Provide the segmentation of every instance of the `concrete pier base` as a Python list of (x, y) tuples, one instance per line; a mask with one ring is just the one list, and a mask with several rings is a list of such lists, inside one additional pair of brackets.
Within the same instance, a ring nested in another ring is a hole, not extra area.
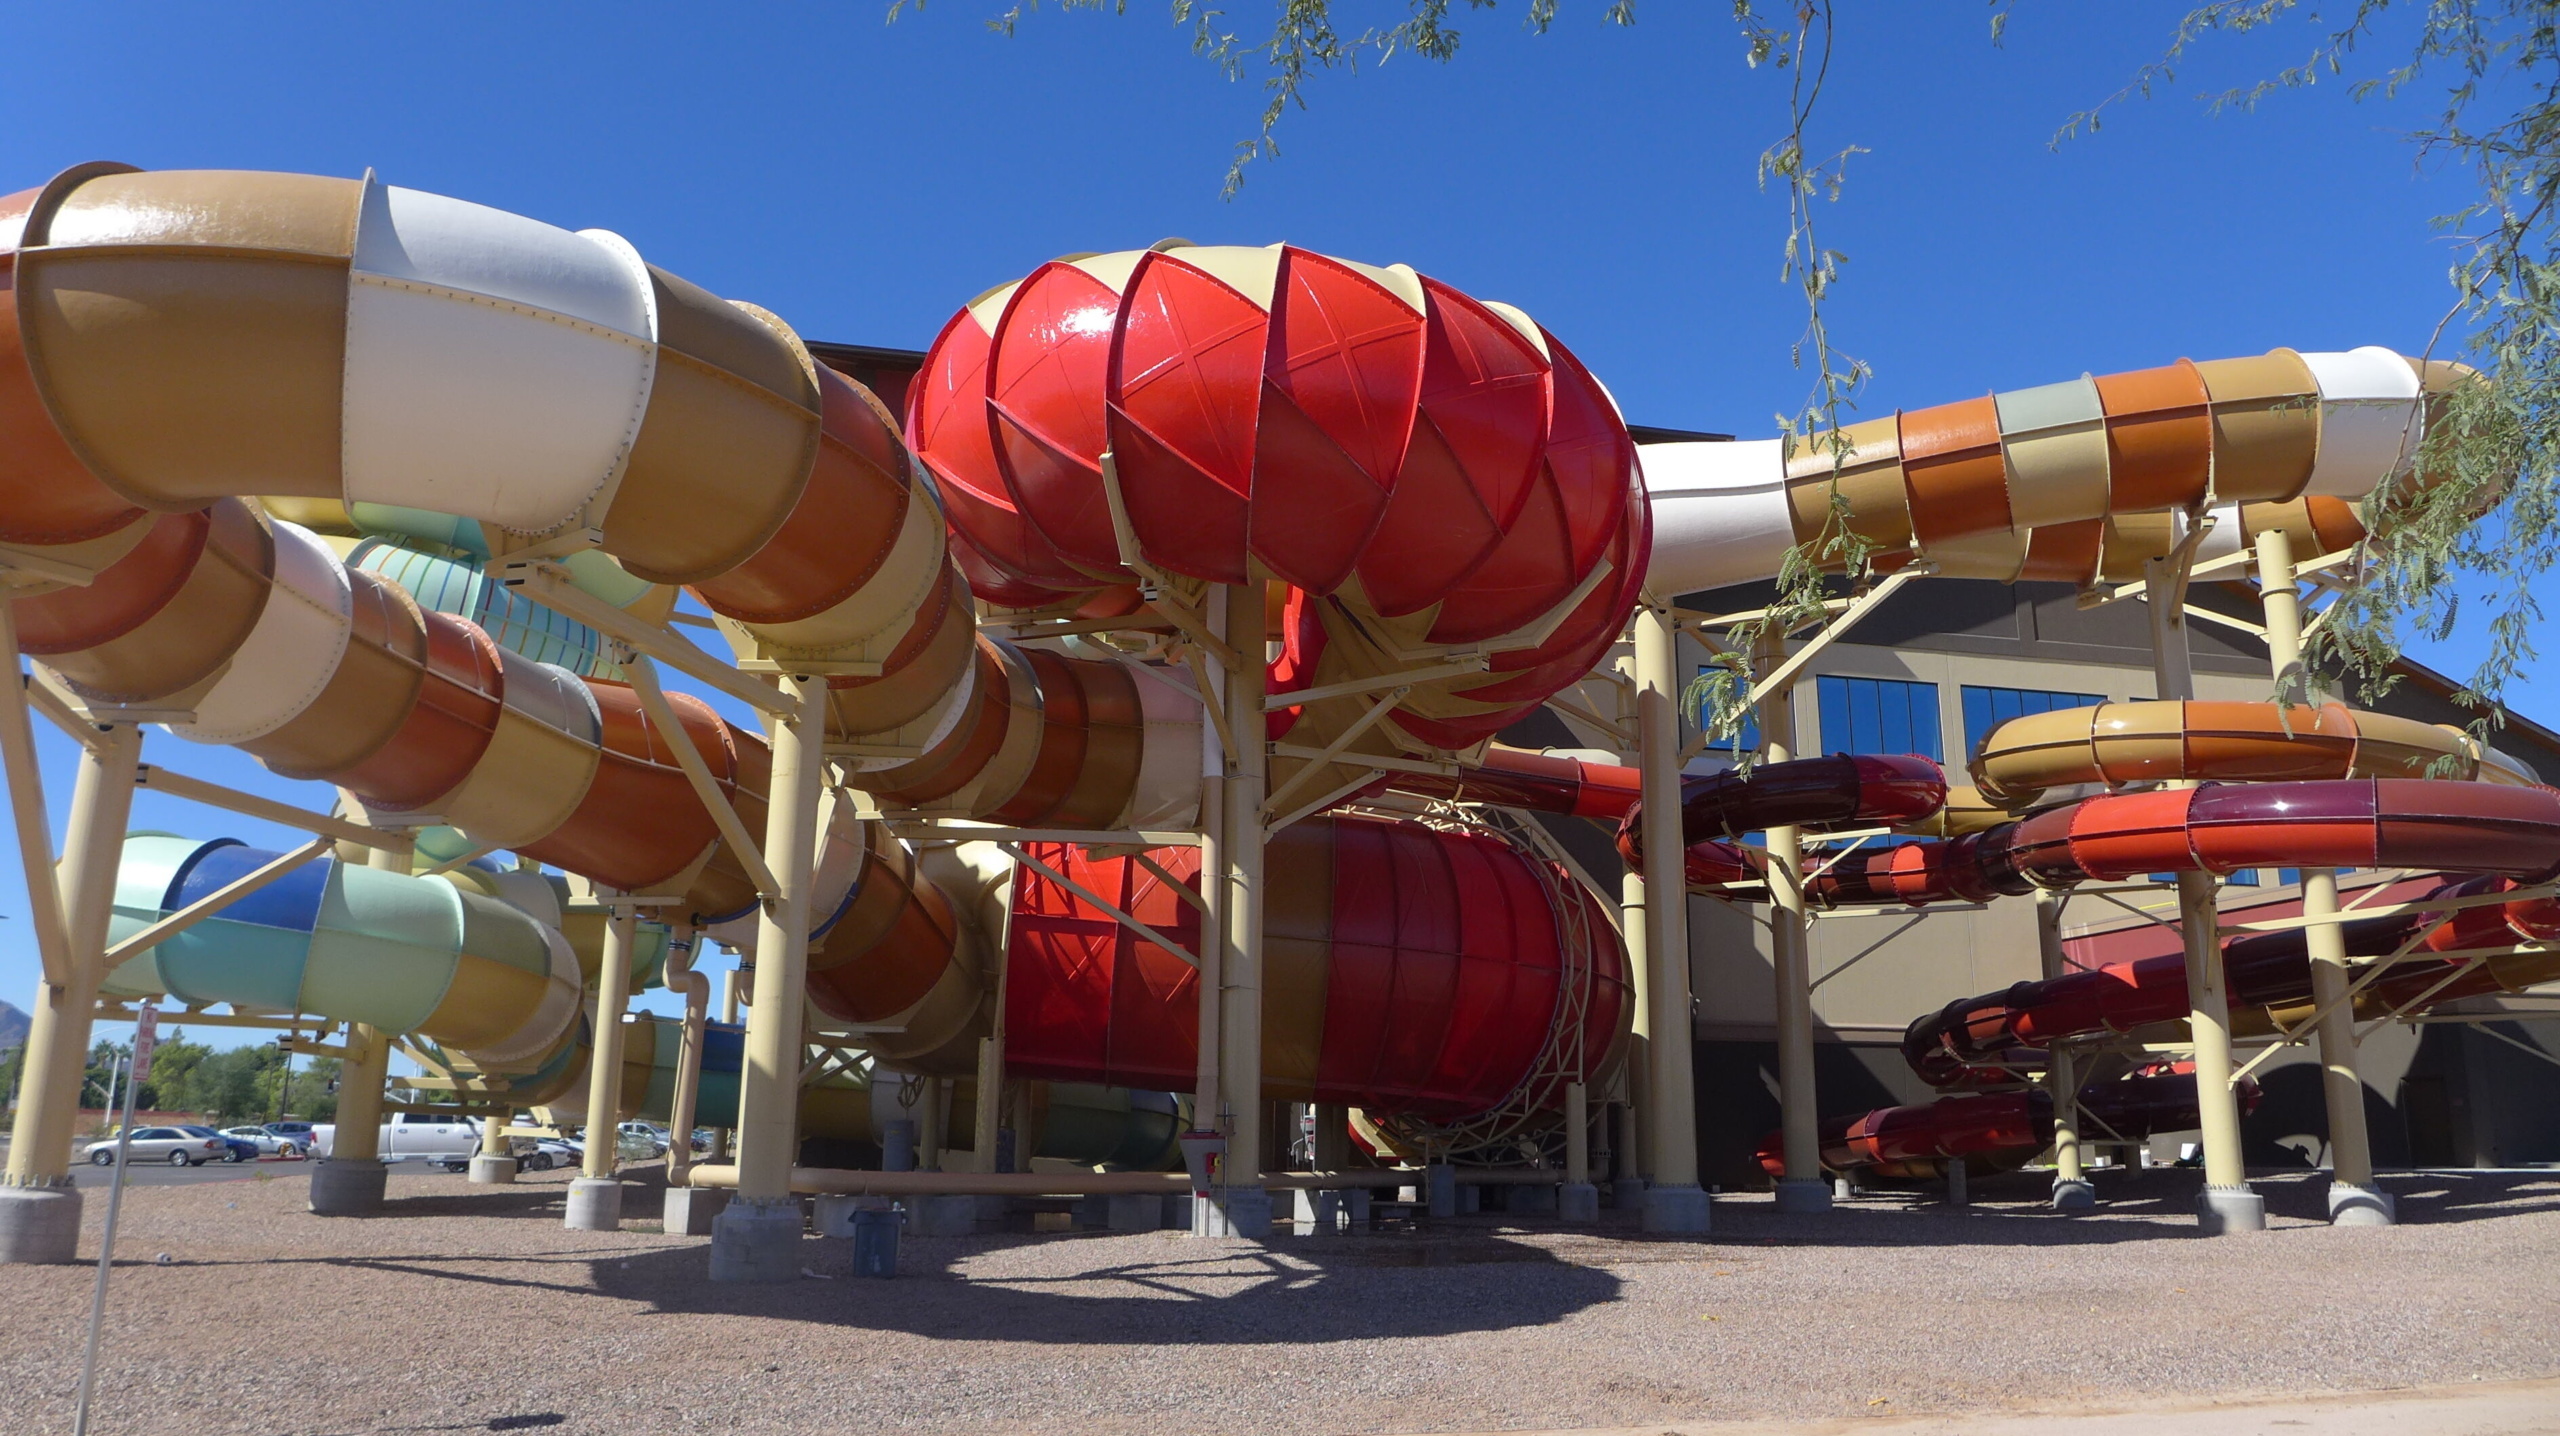
[(1108, 1196), (1104, 1224), (1108, 1230), (1115, 1232), (1144, 1232), (1157, 1230), (1163, 1225), (1165, 1198), (1159, 1195), (1142, 1193), (1122, 1193)]
[(589, 1231), (618, 1231), (620, 1227), (623, 1187), (618, 1178), (582, 1178), (572, 1180), (567, 1194), (564, 1225), (568, 1230)]
[(308, 1210), (323, 1216), (368, 1216), (380, 1213), (387, 1185), (388, 1168), (377, 1159), (320, 1160), (312, 1170), (307, 1198)]
[(1508, 1212), (1518, 1216), (1549, 1217), (1555, 1215), (1558, 1206), (1557, 1187), (1542, 1185), (1522, 1185), (1509, 1188), (1507, 1194)]
[(2093, 1210), (2096, 1205), (2094, 1185), (2085, 1180), (2056, 1180), (2053, 1185), (2050, 1202), (2053, 1211), (2076, 1212)]
[(2245, 1186), (2206, 1186), (2197, 1199), (2198, 1227), (2206, 1236), (2265, 1231), (2266, 1227), (2265, 1203), (2262, 1197)]
[(1776, 1184), (1775, 1205), (1778, 1212), (1792, 1214), (1818, 1214), (1830, 1211), (1834, 1205), (1829, 1185), (1817, 1179), (1782, 1179)]
[(1182, 1232), (1193, 1231), (1195, 1199), (1189, 1192), (1163, 1197), (1163, 1212), (1160, 1229)]
[(1557, 1216), (1561, 1222), (1569, 1224), (1595, 1224), (1599, 1221), (1600, 1203), (1600, 1191), (1596, 1185), (1589, 1183), (1568, 1183), (1557, 1188)]
[(886, 1211), (893, 1205), (891, 1199), (884, 1196), (857, 1194), (820, 1194), (812, 1200), (810, 1228), (815, 1235), (826, 1237), (851, 1238), (856, 1235), (857, 1214), (867, 1211)]
[(711, 1279), (718, 1282), (779, 1283), (797, 1280), (801, 1272), (802, 1213), (796, 1197), (773, 1201), (756, 1201), (737, 1198), (713, 1220), (710, 1267)]
[(968, 1236), (976, 1230), (978, 1214), (977, 1199), (966, 1195), (934, 1195), (909, 1198), (906, 1205), (911, 1226), (921, 1236), (945, 1237)]
[(2331, 1222), (2337, 1226), (2388, 1226), (2396, 1224), (2396, 1204), (2390, 1195), (2377, 1189), (2361, 1187), (2333, 1182), (2328, 1193), (2327, 1203)]
[(1331, 1234), (1341, 1229), (1341, 1192), (1328, 1190), (1296, 1190), (1289, 1193), (1294, 1229), (1301, 1234)]
[(60, 1264), (75, 1261), (82, 1208), (82, 1192), (68, 1186), (0, 1188), (0, 1264)]
[(1648, 1185), (1646, 1179), (1639, 1177), (1620, 1177), (1608, 1184), (1607, 1193), (1609, 1206), (1614, 1210), (1625, 1211), (1641, 1211), (1644, 1204), (1644, 1194)]
[(512, 1184), (519, 1173), (521, 1163), (512, 1156), (503, 1157), (483, 1155), (477, 1155), (471, 1158), (467, 1172), (467, 1181), (474, 1184)]
[(672, 1187), (665, 1191), (662, 1227), (666, 1235), (702, 1236), (712, 1234), (715, 1217), (728, 1206), (734, 1195), (732, 1189)]
[(1702, 1234), (1711, 1230), (1711, 1205), (1709, 1196), (1702, 1188), (1692, 1185), (1676, 1187), (1652, 1187), (1646, 1193), (1642, 1225), (1646, 1232), (1668, 1234)]
[(1207, 1201), (1195, 1200), (1193, 1204), (1194, 1232), (1196, 1236), (1256, 1240), (1267, 1239), (1271, 1233), (1273, 1204), (1270, 1192), (1260, 1187), (1239, 1187), (1213, 1191)]
[(1424, 1197), (1429, 1216), (1436, 1218), (1454, 1217), (1460, 1210), (1460, 1196), (1454, 1168), (1446, 1165), (1433, 1165), (1426, 1168)]

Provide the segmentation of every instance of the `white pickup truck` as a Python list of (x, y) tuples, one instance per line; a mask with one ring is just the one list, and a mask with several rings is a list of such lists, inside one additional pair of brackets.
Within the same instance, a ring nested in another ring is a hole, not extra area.
[[(429, 1161), (448, 1162), (467, 1159), (480, 1150), (481, 1134), (477, 1120), (449, 1114), (425, 1113), (397, 1113), (386, 1118), (379, 1129), (378, 1157), (385, 1162)], [(312, 1129), (313, 1154), (323, 1158), (332, 1156), (337, 1129), (335, 1124), (321, 1124)]]

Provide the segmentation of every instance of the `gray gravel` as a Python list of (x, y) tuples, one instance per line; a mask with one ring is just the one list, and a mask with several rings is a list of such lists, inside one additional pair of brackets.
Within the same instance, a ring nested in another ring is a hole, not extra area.
[[(1962, 1212), (1898, 1197), (1865, 1197), (1827, 1218), (1781, 1218), (1763, 1197), (1721, 1199), (1712, 1241), (1645, 1240), (1616, 1212), (1597, 1234), (1471, 1217), (1429, 1232), (1289, 1239), (1258, 1247), (1154, 1235), (1042, 1234), (905, 1239), (901, 1281), (851, 1279), (849, 1242), (810, 1242), (811, 1279), (777, 1291), (710, 1286), (703, 1239), (667, 1239), (639, 1220), (618, 1235), (568, 1233), (558, 1225), (567, 1173), (482, 1189), (445, 1176), (393, 1174), (391, 1216), (358, 1222), (307, 1216), (298, 1180), (128, 1190), (101, 1384), (99, 1432), (370, 1433), (528, 1429), (574, 1432), (1410, 1432), (2063, 1409), (2258, 1392), (2344, 1392), (2560, 1375), (2560, 1172), (2391, 1177), (2407, 1223), (2392, 1230), (2331, 1231), (2318, 1221), (2318, 1178), (2267, 1180), (2274, 1232), (2207, 1241), (2184, 1220), (2192, 1173), (2119, 1175), (2104, 1214), (2074, 1220), (2043, 1213), (2013, 1186)], [(12, 1432), (66, 1431), (89, 1269), (0, 1267), (0, 1426)], [(634, 1183), (625, 1212), (655, 1217), (657, 1189)]]

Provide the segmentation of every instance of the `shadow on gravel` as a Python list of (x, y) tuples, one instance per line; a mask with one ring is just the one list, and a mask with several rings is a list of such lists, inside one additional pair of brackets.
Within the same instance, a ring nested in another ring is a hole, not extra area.
[[(943, 1238), (906, 1237), (894, 1282), (853, 1278), (850, 1241), (823, 1239), (807, 1244), (809, 1278), (783, 1287), (720, 1287), (707, 1281), (707, 1243), (593, 1264), (598, 1294), (650, 1303), (661, 1313), (744, 1315), (931, 1337), (1102, 1345), (1307, 1343), (1458, 1334), (1548, 1324), (1617, 1297), (1622, 1283), (1607, 1271), (1490, 1234), (1368, 1235), (1276, 1240), (1267, 1244), (1199, 1243), (1172, 1232), (1135, 1237), (1061, 1233)], [(1019, 1248), (1049, 1249), (1107, 1243), (1115, 1261), (1006, 1261)]]

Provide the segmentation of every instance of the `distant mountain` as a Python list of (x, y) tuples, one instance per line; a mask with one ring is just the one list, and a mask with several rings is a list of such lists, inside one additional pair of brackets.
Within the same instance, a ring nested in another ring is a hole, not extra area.
[(24, 1042), (29, 1032), (30, 1020), (27, 1014), (5, 1001), (0, 1001), (0, 1052), (5, 1052), (15, 1048)]

